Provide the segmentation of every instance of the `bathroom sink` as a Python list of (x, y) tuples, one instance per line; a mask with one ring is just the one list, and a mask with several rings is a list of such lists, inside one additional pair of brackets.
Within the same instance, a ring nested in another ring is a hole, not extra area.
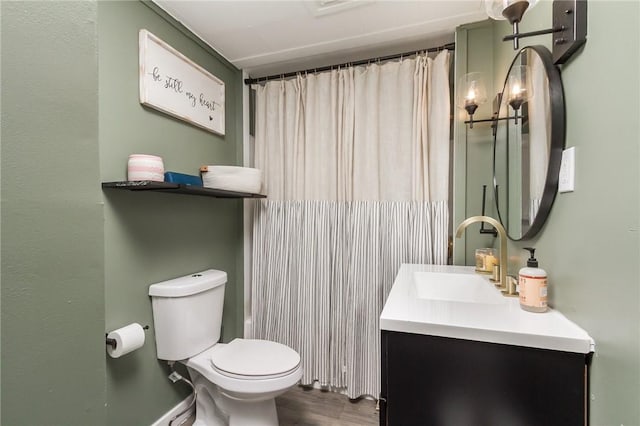
[(475, 266), (401, 264), (380, 316), (380, 329), (384, 331), (407, 333), (552, 350), (585, 354), (593, 351), (593, 339), (582, 329), (553, 308), (545, 313), (533, 313), (522, 310), (517, 297), (504, 297), (489, 279), (489, 275), (480, 275), (475, 272)]
[(414, 272), (415, 285), (417, 293), (417, 297), (422, 299), (454, 302), (492, 304), (500, 304), (504, 303), (504, 298), (496, 288), (486, 279), (480, 276), (473, 274), (429, 272)]

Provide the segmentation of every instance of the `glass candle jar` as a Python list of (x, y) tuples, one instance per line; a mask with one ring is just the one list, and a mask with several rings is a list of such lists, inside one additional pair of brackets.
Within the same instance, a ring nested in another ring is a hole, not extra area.
[(489, 274), (493, 272), (493, 266), (499, 264), (499, 261), (497, 255), (497, 250), (492, 248), (484, 248), (475, 250), (476, 268), (476, 272)]

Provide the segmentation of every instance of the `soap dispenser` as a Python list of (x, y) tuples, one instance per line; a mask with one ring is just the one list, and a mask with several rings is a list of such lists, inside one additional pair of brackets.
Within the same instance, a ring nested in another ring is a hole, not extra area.
[(547, 272), (538, 267), (538, 260), (534, 257), (536, 248), (524, 248), (530, 252), (530, 257), (527, 261), (527, 267), (521, 268), (519, 272), (519, 299), (521, 308), (526, 311), (539, 313), (548, 311), (547, 300)]

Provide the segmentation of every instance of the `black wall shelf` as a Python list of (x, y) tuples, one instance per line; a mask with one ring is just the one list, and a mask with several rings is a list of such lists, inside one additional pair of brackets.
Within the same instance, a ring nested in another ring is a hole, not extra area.
[(174, 183), (150, 181), (118, 181), (114, 182), (102, 182), (102, 189), (114, 189), (136, 191), (147, 191), (162, 192), (189, 195), (204, 196), (218, 198), (266, 198), (266, 195), (231, 191), (188, 185)]

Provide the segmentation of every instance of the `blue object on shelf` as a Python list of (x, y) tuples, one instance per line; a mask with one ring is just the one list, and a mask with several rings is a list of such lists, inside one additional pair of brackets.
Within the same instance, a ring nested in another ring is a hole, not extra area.
[(196, 186), (203, 186), (202, 180), (200, 176), (184, 174), (175, 172), (164, 172), (164, 180), (165, 182)]

